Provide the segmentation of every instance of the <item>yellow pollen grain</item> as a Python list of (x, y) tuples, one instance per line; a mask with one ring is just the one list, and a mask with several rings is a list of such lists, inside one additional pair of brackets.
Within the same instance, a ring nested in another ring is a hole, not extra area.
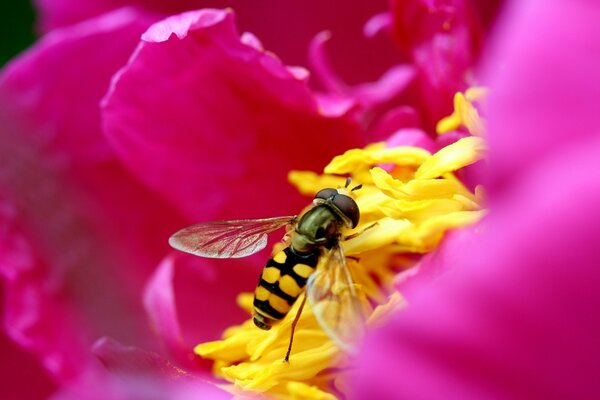
[(297, 297), (301, 292), (302, 290), (291, 276), (285, 275), (280, 278), (279, 285), (280, 289), (287, 294), (293, 297)]
[(262, 277), (262, 279), (269, 283), (274, 283), (279, 279), (281, 274), (279, 269), (274, 267), (266, 267), (263, 272)]
[(273, 258), (274, 261), (280, 264), (284, 264), (287, 258), (287, 255), (282, 251), (281, 251), (277, 253)]
[(313, 273), (314, 269), (311, 267), (305, 264), (297, 264), (293, 267), (293, 271), (301, 277), (303, 278), (307, 278)]
[(290, 306), (287, 302), (287, 301), (278, 296), (274, 294), (271, 294), (269, 298), (269, 303), (274, 309), (283, 314), (287, 314), (290, 308)]

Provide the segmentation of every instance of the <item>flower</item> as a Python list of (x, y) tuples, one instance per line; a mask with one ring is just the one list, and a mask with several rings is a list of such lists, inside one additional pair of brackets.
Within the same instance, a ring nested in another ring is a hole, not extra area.
[[(600, 393), (597, 376), (599, 355), (598, 328), (598, 290), (600, 283), (598, 256), (600, 186), (597, 177), (599, 143), (597, 121), (600, 92), (598, 45), (600, 34), (597, 22), (600, 8), (596, 2), (545, 2), (531, 0), (512, 4), (499, 23), (496, 45), (489, 54), (486, 83), (490, 89), (488, 114), (489, 166), (489, 203), (492, 211), (476, 236), (468, 234), (453, 238), (444, 244), (444, 256), (430, 262), (429, 267), (444, 267), (448, 272), (433, 282), (419, 282), (411, 289), (410, 306), (394, 317), (389, 325), (367, 338), (354, 387), (356, 397), (427, 399), (432, 398), (594, 398)], [(386, 365), (385, 369), (371, 369), (371, 365)]]
[[(363, 297), (363, 306), (368, 312), (367, 326), (380, 325), (387, 315), (404, 304), (399, 294), (393, 291), (393, 277), (399, 271), (412, 267), (416, 256), (433, 250), (448, 229), (472, 225), (484, 215), (478, 200), (452, 173), (482, 158), (484, 146), (480, 137), (463, 138), (432, 155), (424, 149), (409, 146), (388, 148), (382, 143), (371, 145), (364, 149), (353, 149), (335, 158), (324, 168), (325, 176), (306, 171), (292, 171), (288, 178), (304, 194), (314, 195), (323, 187), (342, 187), (344, 180), (340, 175), (349, 174), (353, 180), (364, 185), (355, 195), (361, 214), (361, 222), (349, 234), (352, 238), (342, 243), (353, 279), (359, 287), (359, 297)], [(352, 361), (320, 327), (310, 306), (306, 306), (299, 319), (289, 364), (282, 361), (289, 340), (292, 321), (297, 317), (300, 299), (286, 317), (269, 331), (257, 330), (251, 318), (241, 325), (232, 327), (225, 331), (223, 340), (200, 344), (194, 349), (198, 355), (215, 361), (214, 368), (215, 374), (235, 383), (235, 388), (270, 394), (278, 398), (333, 398), (335, 392), (347, 394), (347, 369), (352, 367)], [(238, 299), (239, 305), (251, 315), (253, 295), (244, 293)], [(386, 165), (389, 172), (376, 165)]]
[[(216, 262), (176, 256), (167, 249), (166, 238), (178, 228), (200, 220), (297, 212), (303, 201), (285, 181), (289, 169), (317, 169), (345, 149), (364, 146), (368, 137), (395, 135), (396, 141), (428, 142), (434, 152), (439, 145), (426, 136), (427, 124), (418, 123), (419, 114), (428, 115), (429, 102), (420, 100), (419, 90), (411, 87), (416, 69), (395, 53), (378, 50), (378, 57), (359, 56), (359, 51), (381, 49), (353, 39), (350, 61), (340, 55), (336, 29), (327, 54), (344, 84), (335, 89), (315, 90), (305, 69), (286, 65), (251, 33), (237, 34), (232, 10), (199, 10), (164, 18), (166, 13), (183, 11), (191, 3), (138, 1), (139, 7), (115, 8), (123, 3), (101, 1), (79, 2), (38, 0), (44, 11), (41, 24), (48, 32), (39, 42), (4, 68), (0, 80), (0, 151), (4, 162), (0, 176), (0, 219), (2, 226), (0, 269), (5, 285), (6, 308), (3, 316), (7, 336), (36, 356), (67, 396), (103, 388), (139, 394), (150, 378), (157, 393), (173, 394), (168, 380), (193, 378), (204, 391), (203, 365), (190, 356), (192, 343), (212, 339), (244, 314), (230, 299), (255, 280), (260, 256), (243, 261), (247, 268), (224, 268)], [(260, 37), (271, 41), (285, 60), (305, 61), (299, 49), (278, 33)], [(342, 27), (362, 17), (361, 7), (347, 6), (353, 18), (336, 18)], [(164, 353), (147, 325), (145, 312), (168, 350)], [(259, 25), (247, 25), (273, 33), (258, 13)], [(219, 297), (211, 295), (222, 282), (229, 283)], [(106, 369), (119, 378), (116, 384)], [(196, 318), (200, 308), (205, 319)]]

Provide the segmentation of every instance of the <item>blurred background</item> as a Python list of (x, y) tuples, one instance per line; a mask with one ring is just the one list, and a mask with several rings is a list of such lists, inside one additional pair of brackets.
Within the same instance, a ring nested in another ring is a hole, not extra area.
[[(0, 365), (0, 374), (2, 378), (3, 393), (2, 397), (7, 399), (18, 398), (28, 399), (45, 397), (54, 391), (54, 385), (34, 356), (23, 350), (6, 337), (3, 330), (0, 333), (0, 350), (2, 354)], [(4, 66), (9, 60), (34, 43), (36, 37), (35, 28), (35, 15), (31, 2), (26, 0), (0, 1), (0, 66)], [(10, 385), (9, 382), (24, 382), (35, 378), (36, 383), (32, 385)], [(0, 309), (4, 309), (3, 298), (3, 285), (0, 285)]]

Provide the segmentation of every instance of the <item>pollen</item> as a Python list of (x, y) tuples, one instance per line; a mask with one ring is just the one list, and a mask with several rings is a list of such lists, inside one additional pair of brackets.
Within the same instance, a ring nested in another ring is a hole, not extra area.
[[(484, 90), (472, 89), (455, 97), (455, 113), (439, 123), (438, 128), (447, 131), (464, 127), (472, 134), (432, 153), (422, 148), (407, 146), (387, 148), (384, 143), (375, 143), (361, 149), (352, 149), (333, 158), (321, 174), (308, 171), (291, 171), (287, 178), (302, 194), (313, 196), (322, 188), (343, 188), (348, 176), (363, 188), (351, 192), (360, 210), (360, 224), (346, 233), (342, 245), (354, 286), (334, 284), (332, 291), (341, 296), (352, 290), (360, 300), (366, 319), (364, 324), (367, 331), (385, 323), (389, 316), (407, 306), (404, 297), (395, 289), (394, 280), (398, 273), (413, 268), (422, 255), (434, 251), (449, 230), (473, 225), (486, 214), (483, 191), (479, 185), (472, 191), (456, 176), (462, 169), (484, 158), (486, 154), (486, 145), (478, 123), (483, 123), (472, 103), (483, 99)], [(253, 294), (240, 294), (238, 304), (249, 314), (246, 321), (225, 331), (221, 340), (200, 344), (194, 349), (197, 355), (213, 361), (213, 373), (229, 382), (227, 389), (241, 397), (250, 392), (263, 393), (267, 398), (286, 399), (331, 399), (346, 397), (354, 355), (344, 349), (323, 330), (310, 304), (306, 304), (297, 324), (289, 363), (282, 362), (289, 342), (292, 323), (305, 295), (290, 276), (279, 276), (277, 268), (265, 268), (262, 278), (270, 282), (278, 279), (281, 290), (292, 296), (300, 293), (298, 299), (286, 316), (268, 331), (257, 329), (251, 321)], [(273, 308), (282, 311), (290, 306), (284, 300), (272, 294), (268, 299)], [(301, 277), (309, 277), (315, 269), (307, 265), (298, 264), (292, 269)], [(317, 270), (324, 267), (320, 259)], [(256, 290), (256, 296), (264, 295)]]

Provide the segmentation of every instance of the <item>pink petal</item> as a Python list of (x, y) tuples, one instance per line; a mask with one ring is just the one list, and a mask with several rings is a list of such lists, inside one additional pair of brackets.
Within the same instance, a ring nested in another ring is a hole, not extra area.
[(328, 60), (325, 48), (325, 44), (331, 39), (331, 31), (322, 31), (317, 34), (310, 43), (309, 51), (311, 66), (319, 80), (328, 92), (343, 92), (346, 88), (345, 82), (344, 83), (333, 69)]
[[(358, 130), (349, 116), (331, 117), (319, 113), (316, 100), (303, 79), (299, 80), (274, 56), (242, 43), (234, 27), (233, 15), (230, 11), (202, 10), (172, 17), (150, 28), (145, 34), (134, 56), (118, 76), (104, 102), (104, 121), (107, 134), (124, 159), (139, 178), (169, 199), (193, 219), (254, 217), (297, 213), (304, 203), (286, 181), (287, 172), (292, 169), (321, 169), (335, 153), (359, 144)], [(240, 206), (241, 199), (248, 199), (247, 204)], [(318, 142), (319, 152), (313, 151)]]
[(2, 377), (2, 394), (4, 399), (44, 399), (49, 397), (57, 388), (46, 371), (39, 366), (36, 359), (18, 346), (2, 333), (0, 336), (0, 350), (4, 362), (0, 363), (0, 373)]
[(238, 17), (240, 30), (251, 31), (261, 38), (267, 49), (271, 50), (287, 63), (293, 65), (309, 66), (307, 54), (308, 44), (317, 33), (326, 30), (332, 32), (333, 38), (328, 45), (328, 51), (334, 70), (338, 72), (343, 80), (353, 85), (362, 82), (375, 80), (387, 69), (398, 62), (399, 56), (389, 38), (382, 35), (371, 39), (365, 38), (362, 27), (372, 15), (387, 11), (387, 1), (383, 0), (346, 2), (342, 5), (336, 2), (325, 2), (317, 0), (308, 0), (294, 3), (284, 2), (249, 2), (248, 1), (211, 2), (210, 7), (232, 7)]
[(366, 105), (374, 105), (383, 104), (392, 100), (403, 92), (413, 80), (415, 76), (415, 68), (409, 65), (404, 65), (400, 64), (392, 67), (387, 71), (376, 81), (371, 83), (363, 84), (356, 86), (353, 91), (359, 102)]
[(480, 47), (481, 35), (479, 23), (475, 18), (469, 2), (462, 0), (447, 0), (435, 1), (415, 0), (413, 1), (393, 1), (391, 6), (394, 19), (394, 36), (396, 40), (407, 53), (418, 71), (420, 106), (430, 124), (435, 124), (438, 120), (451, 112), (452, 98), (457, 91), (463, 91), (470, 83), (467, 76), (476, 62)]
[(422, 130), (413, 128), (406, 128), (404, 129), (400, 129), (387, 139), (386, 144), (387, 147), (409, 146), (420, 147), (432, 153), (436, 151), (437, 147), (435, 142)]
[(144, 297), (145, 307), (153, 326), (169, 352), (180, 364), (193, 369), (199, 366), (198, 361), (191, 351), (196, 343), (218, 339), (227, 327), (241, 322), (249, 316), (240, 309), (235, 300), (239, 293), (252, 290), (259, 274), (257, 258), (238, 260), (213, 260), (178, 254), (172, 254), (164, 259), (146, 286)]
[(177, 367), (156, 353), (149, 352), (135, 347), (124, 346), (118, 342), (110, 338), (103, 337), (94, 344), (92, 351), (106, 369), (116, 375), (146, 377), (157, 379), (167, 379), (171, 380), (183, 378), (187, 378), (192, 379), (192, 376), (185, 371)]
[[(600, 96), (593, 51), (600, 45), (597, 25), (600, 9), (595, 2), (554, 2), (551, 6), (539, 0), (516, 2), (501, 24), (497, 53), (491, 53), (489, 73), (494, 100), (490, 101), (489, 139), (491, 144), (494, 191), (489, 195), (493, 208), (489, 218), (482, 227), (482, 235), (470, 238), (469, 255), (462, 245), (439, 257), (453, 271), (434, 282), (413, 287), (411, 306), (395, 317), (389, 326), (374, 334), (367, 342), (359, 366), (386, 365), (385, 369), (362, 368), (357, 381), (358, 393), (380, 398), (596, 398), (600, 392), (598, 361), (600, 357), (600, 338), (597, 334), (600, 324), (598, 291), (600, 283), (598, 239), (600, 235), (600, 183), (596, 178), (600, 138), (593, 134)], [(523, 36), (525, 30), (537, 34)], [(569, 128), (569, 140), (563, 131)]]
[(96, 19), (48, 34), (32, 48), (10, 63), (4, 68), (0, 82), (1, 94), (7, 103), (5, 113), (18, 113), (18, 117), (35, 127), (36, 140), (46, 149), (64, 151), (64, 158), (54, 161), (61, 164), (74, 162), (86, 164), (105, 160), (111, 156), (111, 151), (100, 130), (100, 115), (98, 111), (98, 100), (105, 94), (110, 76), (124, 64), (134, 47), (137, 39), (151, 20), (147, 15), (126, 8), (102, 16)]
[(391, 29), (393, 21), (392, 16), (389, 12), (384, 12), (375, 15), (368, 20), (365, 24), (363, 28), (363, 33), (366, 37), (370, 38), (374, 37), (381, 32)]
[[(493, 79), (495, 89), (491, 91), (489, 119), (490, 133), (490, 158), (496, 166), (494, 170), (494, 183), (499, 187), (505, 184), (516, 170), (527, 169), (532, 165), (577, 143), (597, 136), (597, 120), (600, 107), (600, 80), (597, 72), (600, 68), (600, 59), (597, 52), (600, 25), (595, 22), (599, 14), (598, 7), (585, 2), (574, 5), (562, 2), (547, 9), (543, 14), (543, 19), (528, 9), (536, 6), (537, 2), (527, 2), (528, 12), (513, 6), (499, 23), (499, 27), (505, 34), (506, 41), (498, 41), (493, 49), (494, 58), (486, 62), (488, 79)], [(537, 136), (526, 132), (540, 132)], [(537, 32), (533, 36), (528, 32)]]
[(390, 135), (394, 134), (397, 130), (405, 128), (417, 128), (421, 126), (421, 122), (417, 110), (409, 106), (398, 106), (388, 111), (383, 115), (380, 118), (371, 130), (371, 141), (375, 142), (387, 140)]
[(308, 66), (306, 47), (316, 33), (329, 29), (335, 37), (330, 46), (333, 66), (345, 80), (352, 84), (374, 80), (388, 68), (398, 62), (398, 55), (387, 37), (383, 35), (370, 39), (364, 37), (361, 28), (370, 16), (387, 11), (387, 0), (357, 1), (346, 2), (343, 6), (335, 2), (325, 2), (318, 0), (307, 0), (300, 2), (250, 2), (243, 0), (101, 0), (35, 0), (41, 12), (40, 24), (43, 30), (47, 31), (63, 25), (83, 20), (121, 6), (135, 5), (146, 10), (164, 15), (205, 7), (225, 8), (230, 6), (239, 16), (240, 30), (253, 32), (264, 41), (266, 47), (278, 55), (290, 65)]
[(173, 290), (173, 258), (167, 258), (160, 264), (148, 283), (145, 290), (144, 297), (144, 306), (157, 332), (163, 339), (169, 351), (180, 359), (184, 360), (188, 359), (188, 353), (192, 353), (191, 347), (185, 345), (176, 312), (176, 308)]
[(193, 376), (172, 364), (157, 354), (132, 347), (128, 347), (108, 338), (100, 338), (94, 346), (94, 352), (107, 371), (85, 377), (56, 394), (53, 398), (60, 399), (141, 399), (149, 398), (172, 399), (212, 399), (231, 398), (228, 394), (222, 391), (212, 384), (197, 376)]
[(121, 379), (103, 375), (94, 377), (64, 389), (52, 397), (53, 400), (120, 400), (143, 399), (186, 400), (208, 399), (212, 400), (231, 399), (232, 395), (218, 388), (214, 385), (203, 382), (177, 381), (166, 381), (149, 378), (133, 378)]
[(424, 286), (430, 285), (434, 285), (438, 280), (454, 273), (453, 266), (462, 264), (468, 260), (472, 255), (471, 249), (477, 241), (481, 227), (475, 226), (447, 232), (443, 240), (436, 250), (424, 256), (419, 262), (417, 266), (401, 273), (396, 278), (396, 287), (409, 302), (422, 291)]
[(74, 386), (66, 388), (52, 397), (53, 400), (107, 400), (155, 399), (168, 400), (231, 399), (232, 395), (220, 389), (213, 385), (202, 382), (192, 382), (184, 381), (166, 382), (150, 378), (136, 379), (116, 379), (109, 376), (102, 376), (89, 379)]
[[(597, 332), (600, 327), (598, 291), (600, 287), (600, 274), (596, 265), (600, 255), (596, 241), (600, 234), (599, 218), (600, 184), (587, 178), (585, 172), (596, 163), (600, 143), (597, 139), (581, 145), (564, 155), (540, 164), (530, 173), (521, 174), (522, 183), (511, 198), (503, 203), (484, 227), (485, 235), (473, 241), (468, 255), (459, 256), (459, 262), (441, 267), (454, 270), (435, 281), (411, 288), (411, 306), (395, 318), (388, 327), (374, 334), (368, 340), (358, 364), (370, 367), (362, 368), (357, 397), (368, 394), (377, 398), (549, 398), (595, 398), (600, 391), (597, 378), (600, 341)], [(572, 177), (561, 182), (561, 190), (549, 193), (554, 177), (564, 174), (562, 165), (568, 165)], [(386, 365), (384, 370), (372, 368), (373, 365)]]
[(199, 7), (204, 2), (197, 0), (171, 0), (167, 2), (159, 0), (88, 0), (84, 1), (70, 0), (32, 0), (40, 11), (41, 17), (38, 24), (41, 30), (45, 32), (68, 25), (80, 22), (86, 19), (93, 18), (97, 16), (124, 6), (130, 6), (134, 5), (156, 13), (167, 13), (176, 12)]
[(331, 38), (331, 33), (327, 31), (323, 31), (316, 35), (311, 42), (309, 49), (310, 60), (312, 67), (323, 86), (330, 92), (346, 96), (352, 99), (357, 103), (364, 107), (364, 112), (368, 112), (375, 107), (388, 103), (395, 99), (406, 90), (415, 77), (415, 69), (410, 65), (396, 65), (390, 68), (375, 81), (352, 86), (348, 86), (338, 75), (331, 66), (326, 53), (325, 45)]
[(122, 340), (143, 343), (149, 339), (139, 294), (145, 278), (167, 250), (167, 236), (183, 223), (181, 218), (163, 201), (133, 179), (116, 159), (100, 131), (98, 105), (113, 72), (126, 61), (146, 23), (144, 15), (126, 9), (51, 33), (30, 50), (7, 66), (0, 81), (0, 157), (3, 161), (0, 177), (0, 212), (1, 230), (0, 271), (6, 283), (6, 307), (4, 319), (8, 335), (19, 344), (39, 356), (43, 364), (60, 380), (72, 380), (84, 372), (91, 359), (88, 346), (101, 334), (109, 334)]

